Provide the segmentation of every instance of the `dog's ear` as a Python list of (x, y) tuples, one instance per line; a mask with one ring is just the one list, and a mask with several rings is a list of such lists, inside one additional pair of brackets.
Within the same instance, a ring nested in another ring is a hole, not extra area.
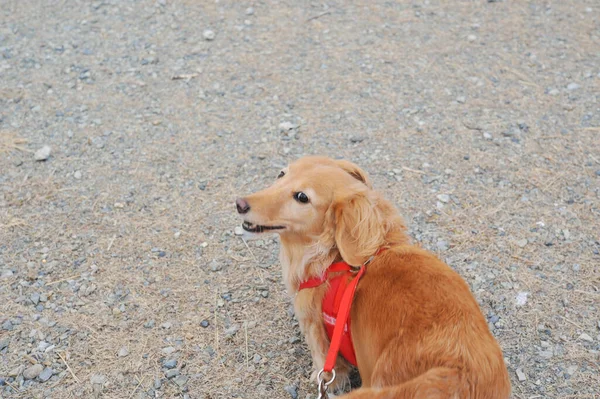
[(344, 160), (336, 160), (337, 165), (348, 173), (355, 178), (365, 184), (368, 188), (372, 188), (372, 185), (367, 173), (355, 164), (351, 162)]
[(376, 253), (385, 240), (385, 234), (386, 224), (381, 213), (379, 208), (375, 202), (377, 198), (373, 196), (371, 190), (362, 190), (357, 193), (336, 202), (334, 210), (335, 214), (335, 243), (344, 261), (351, 265), (357, 266), (363, 264), (368, 258)]

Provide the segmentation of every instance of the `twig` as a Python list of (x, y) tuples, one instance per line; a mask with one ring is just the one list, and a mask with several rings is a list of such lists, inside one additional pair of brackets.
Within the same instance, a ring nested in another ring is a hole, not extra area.
[(331, 12), (329, 11), (325, 11), (324, 13), (318, 14), (307, 19), (306, 22), (311, 22), (309, 21), (315, 20), (323, 16), (331, 14)]
[(77, 382), (77, 383), (81, 383), (80, 381), (74, 373), (66, 361), (61, 354), (57, 352), (57, 354), (63, 362), (72, 376)]
[(214, 315), (215, 335), (215, 353), (219, 354), (218, 353), (219, 349), (219, 345), (218, 338), (219, 340), (218, 328), (217, 319), (218, 299), (218, 291), (216, 291), (215, 294), (215, 306)]
[(52, 282), (45, 284), (47, 286), (53, 285), (58, 283), (73, 279), (79, 277), (79, 275), (74, 275), (72, 276), (58, 280), (56, 280)]
[(198, 76), (198, 74), (196, 73), (192, 73), (190, 74), (184, 74), (176, 75), (172, 76), (171, 80), (189, 80)]
[(559, 315), (556, 316), (558, 316), (569, 323), (573, 325), (581, 330), (584, 330), (584, 328), (578, 324), (574, 322), (563, 316)]
[(132, 398), (134, 394), (143, 382), (144, 382), (145, 378), (146, 377), (142, 377), (141, 382), (140, 380), (137, 386), (136, 386), (128, 398), (129, 399), (131, 399)]
[(249, 358), (248, 339), (248, 325), (247, 320), (244, 324), (245, 328), (245, 349), (246, 365), (247, 370), (249, 366)]
[(257, 264), (258, 262), (258, 261), (256, 257), (253, 253), (252, 251), (245, 240), (244, 240), (242, 236), (241, 238), (251, 255), (255, 261)]
[(426, 172), (419, 170), (414, 169), (404, 166), (402, 166), (402, 169), (407, 171), (419, 174), (423, 174), (423, 175), (427, 174)]
[(107, 252), (110, 251), (111, 248), (116, 238), (116, 233), (112, 238), (107, 248)]

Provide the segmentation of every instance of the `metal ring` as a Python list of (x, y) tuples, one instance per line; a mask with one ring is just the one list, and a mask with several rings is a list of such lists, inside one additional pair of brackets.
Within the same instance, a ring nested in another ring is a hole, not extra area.
[(336, 376), (336, 373), (334, 368), (331, 372), (333, 374), (332, 375), (331, 379), (329, 381), (325, 382), (326, 381), (322, 378), (322, 374), (326, 371), (324, 369), (320, 369), (322, 370), (318, 373), (317, 380), (318, 378), (318, 383), (320, 386), (322, 382), (325, 388), (326, 388), (335, 380)]

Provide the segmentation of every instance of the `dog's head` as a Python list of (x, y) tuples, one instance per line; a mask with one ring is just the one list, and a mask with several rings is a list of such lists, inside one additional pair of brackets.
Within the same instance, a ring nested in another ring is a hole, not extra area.
[(248, 232), (253, 233), (273, 232), (295, 241), (318, 243), (330, 249), (337, 248), (345, 261), (358, 266), (388, 241), (386, 236), (394, 223), (403, 230), (402, 223), (391, 205), (380, 197), (372, 188), (368, 175), (356, 165), (347, 161), (313, 156), (302, 158), (280, 171), (275, 182), (269, 188), (246, 197), (236, 199), (237, 210), (244, 220), (242, 227)]

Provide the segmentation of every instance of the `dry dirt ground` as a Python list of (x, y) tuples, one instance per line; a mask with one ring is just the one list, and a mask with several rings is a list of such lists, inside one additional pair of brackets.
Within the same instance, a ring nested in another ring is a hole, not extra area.
[[(469, 282), (504, 352), (516, 398), (600, 398), (600, 4), (597, 0), (497, 1), (475, 0), (373, 1), (0, 0), (0, 398), (298, 398), (314, 397), (309, 356), (282, 285), (275, 237), (244, 243), (235, 233), (234, 197), (267, 186), (287, 162), (307, 153), (351, 159), (369, 171), (379, 189), (396, 202), (416, 242), (440, 255)], [(51, 154), (34, 154), (48, 144)]]

